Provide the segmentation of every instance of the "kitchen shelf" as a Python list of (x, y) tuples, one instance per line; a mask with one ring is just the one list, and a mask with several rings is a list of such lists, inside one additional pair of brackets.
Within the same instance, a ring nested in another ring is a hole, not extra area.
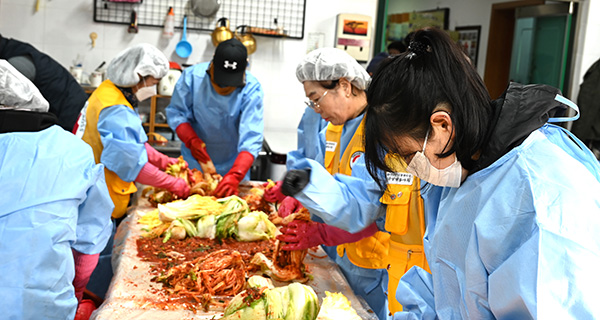
[(160, 99), (167, 99), (170, 101), (171, 96), (157, 95), (150, 98), (150, 112), (148, 116), (148, 121), (143, 123), (143, 126), (148, 128), (148, 133), (156, 132), (156, 128), (166, 128), (170, 130), (169, 124), (165, 123), (156, 123), (157, 106)]
[(236, 27), (244, 25), (251, 27), (253, 35), (295, 39), (304, 39), (306, 0), (240, 0), (222, 1), (218, 10), (213, 16), (207, 17), (194, 15), (189, 0), (145, 0), (141, 3), (110, 2), (103, 0), (94, 0), (94, 12), (93, 17), (95, 22), (111, 23), (129, 25), (132, 11), (137, 13), (138, 26), (162, 27), (169, 7), (173, 7), (174, 11), (175, 28), (182, 29), (184, 15), (188, 15), (187, 29), (212, 32), (216, 27), (218, 19), (225, 17), (230, 21), (230, 30), (235, 31)]

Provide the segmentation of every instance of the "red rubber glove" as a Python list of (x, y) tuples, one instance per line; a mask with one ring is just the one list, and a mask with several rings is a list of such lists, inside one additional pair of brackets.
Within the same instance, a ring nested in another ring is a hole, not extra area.
[(351, 233), (346, 231), (326, 224), (309, 221), (295, 220), (279, 230), (283, 233), (276, 239), (288, 243), (281, 248), (288, 251), (298, 250), (302, 250), (323, 244), (329, 246), (334, 246), (342, 244), (355, 242), (372, 235), (376, 233), (378, 229), (375, 223), (372, 224), (358, 233)]
[(238, 186), (245, 176), (254, 161), (254, 156), (250, 153), (246, 151), (241, 151), (238, 155), (232, 167), (224, 177), (215, 190), (214, 195), (219, 198), (229, 196), (234, 194), (238, 195)]
[(275, 203), (276, 202), (280, 202), (287, 197), (281, 193), (281, 189), (282, 181), (278, 181), (273, 187), (267, 189), (268, 182), (262, 185), (265, 187), (264, 194), (264, 196), (263, 196), (266, 201)]
[(155, 166), (149, 163), (146, 163), (138, 175), (135, 181), (144, 184), (166, 189), (171, 192), (175, 194), (182, 199), (187, 198), (190, 192), (190, 188), (187, 182), (181, 178), (177, 178), (173, 176), (169, 175), (164, 172), (160, 170)]
[(169, 157), (158, 151), (147, 143), (145, 143), (145, 148), (147, 152), (148, 157), (148, 161), (159, 169), (164, 171), (167, 167), (169, 165), (178, 163), (178, 159)]
[(74, 259), (75, 267), (75, 276), (73, 280), (73, 284), (75, 291), (75, 295), (78, 301), (81, 302), (83, 295), (85, 289), (90, 279), (90, 277), (96, 266), (98, 262), (99, 257), (100, 253), (90, 255), (81, 253), (76, 250), (72, 249)]
[(90, 317), (92, 313), (96, 308), (96, 307), (93, 301), (88, 299), (85, 299), (79, 302), (74, 320), (88, 320)]
[(206, 146), (204, 142), (200, 139), (192, 127), (191, 124), (186, 122), (181, 124), (176, 128), (176, 132), (181, 141), (184, 142), (185, 146), (191, 151), (192, 155), (198, 162), (202, 163), (206, 163), (211, 160), (206, 150)]
[(278, 213), (280, 217), (284, 218), (291, 214), (296, 212), (303, 208), (303, 207), (299, 201), (292, 197), (288, 196), (282, 200), (282, 201), (278, 209)]

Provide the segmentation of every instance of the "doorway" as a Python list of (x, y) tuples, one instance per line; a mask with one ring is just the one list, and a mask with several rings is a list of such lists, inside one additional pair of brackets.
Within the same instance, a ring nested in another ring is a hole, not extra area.
[(517, 8), (515, 27), (511, 58), (509, 80), (525, 84), (535, 83), (551, 85), (563, 91), (565, 85), (567, 65), (569, 56), (569, 48), (571, 25), (572, 21), (568, 3), (562, 3), (549, 5)]
[(490, 22), (490, 28), (484, 77), (484, 81), (492, 98), (497, 98), (504, 92), (511, 80), (522, 83), (545, 83), (556, 87), (562, 90), (569, 87), (568, 81), (569, 67), (571, 63), (571, 57), (574, 28), (570, 27), (575, 24), (577, 8), (577, 3), (571, 2), (547, 2), (543, 0), (525, 0), (493, 4)]

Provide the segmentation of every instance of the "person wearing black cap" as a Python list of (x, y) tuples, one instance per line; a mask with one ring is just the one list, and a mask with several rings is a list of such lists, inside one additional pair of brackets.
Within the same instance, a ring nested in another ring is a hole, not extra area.
[(181, 153), (191, 168), (201, 169), (200, 163), (205, 164), (213, 161), (218, 174), (222, 175), (223, 179), (216, 188), (215, 195), (221, 197), (237, 194), (238, 185), (243, 179), (248, 178), (248, 172), (255, 158), (262, 147), (263, 137), (263, 90), (257, 79), (247, 69), (247, 51), (244, 45), (236, 38), (219, 43), (211, 62), (200, 63), (184, 70), (175, 87), (170, 104), (166, 109), (168, 123), (182, 141)]

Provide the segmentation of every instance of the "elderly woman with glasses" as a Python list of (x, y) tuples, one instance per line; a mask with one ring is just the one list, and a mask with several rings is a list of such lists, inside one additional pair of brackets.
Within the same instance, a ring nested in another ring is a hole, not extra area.
[[(400, 305), (388, 305), (388, 271), (390, 282), (397, 283), (399, 278), (411, 265), (418, 264), (426, 269), (425, 260), (422, 254), (422, 201), (418, 193), (418, 180), (407, 173), (398, 173), (400, 183), (393, 197), (383, 192), (369, 175), (364, 162), (363, 131), (364, 123), (363, 119), (367, 108), (366, 92), (370, 79), (366, 70), (344, 51), (332, 48), (322, 48), (310, 52), (297, 66), (297, 78), (303, 85), (309, 107), (327, 123), (318, 133), (299, 129), (299, 136), (312, 136), (317, 142), (317, 149), (321, 154), (312, 158), (306, 156), (306, 149), (288, 153), (287, 168), (291, 169), (284, 180), (265, 193), (267, 198), (280, 199), (285, 194), (279, 213), (284, 216), (303, 207), (310, 211), (312, 222), (294, 221), (283, 228), (279, 240), (289, 243), (283, 249), (299, 250), (321, 245), (332, 259), (337, 263), (356, 294), (364, 298), (380, 319), (387, 319), (390, 313), (402, 310)], [(410, 245), (401, 253), (393, 256), (402, 258), (401, 262), (390, 259), (391, 250), (400, 247), (390, 240), (396, 240), (400, 246)], [(302, 180), (306, 181), (298, 187), (297, 182)], [(389, 289), (395, 292), (395, 285)]]

